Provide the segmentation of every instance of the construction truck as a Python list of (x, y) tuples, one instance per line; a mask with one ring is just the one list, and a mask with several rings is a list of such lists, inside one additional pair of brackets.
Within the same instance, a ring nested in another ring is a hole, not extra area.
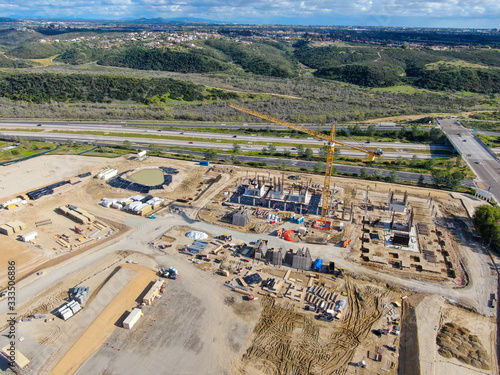
[(232, 240), (232, 236), (231, 235), (223, 234), (215, 237), (213, 238), (218, 239), (224, 241), (230, 241)]
[(338, 274), (337, 276), (338, 278), (342, 278), (343, 279), (344, 277), (345, 269), (346, 268), (342, 267), (338, 270)]
[(171, 267), (168, 270), (163, 267), (164, 266), (159, 266), (159, 273), (161, 277), (163, 277), (171, 279), (177, 279), (178, 277), (178, 272), (175, 268)]
[(82, 234), (84, 231), (82, 228), (76, 225), (75, 225), (74, 229), (76, 233)]

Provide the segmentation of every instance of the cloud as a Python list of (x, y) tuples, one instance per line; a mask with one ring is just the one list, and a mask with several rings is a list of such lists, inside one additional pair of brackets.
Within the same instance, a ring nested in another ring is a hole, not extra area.
[[(135, 18), (152, 17), (190, 16), (211, 19), (224, 22), (275, 23), (316, 23), (319, 19), (323, 23), (329, 19), (333, 21), (343, 18), (364, 20), (371, 19), (372, 23), (387, 24), (396, 23), (399, 18), (409, 17), (417, 19), (434, 18), (472, 18), (479, 20), (484, 17), (490, 20), (495, 18), (500, 19), (500, 1), (495, 0), (369, 0), (234, 0), (230, 2), (226, 0), (60, 0), (0, 0), (0, 16), (29, 17), (62, 17), (66, 16), (99, 19), (112, 19), (118, 16)], [(461, 19), (455, 21), (459, 27)]]

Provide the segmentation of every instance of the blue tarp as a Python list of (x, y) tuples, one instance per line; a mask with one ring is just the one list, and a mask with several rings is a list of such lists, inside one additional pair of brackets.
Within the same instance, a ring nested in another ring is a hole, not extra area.
[(313, 266), (313, 270), (321, 271), (323, 261), (322, 259), (318, 259), (314, 262)]

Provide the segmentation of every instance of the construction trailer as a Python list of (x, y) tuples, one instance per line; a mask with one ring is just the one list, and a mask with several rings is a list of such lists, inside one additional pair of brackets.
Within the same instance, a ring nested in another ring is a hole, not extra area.
[(25, 224), (22, 222), (17, 220), (15, 221), (14, 221), (6, 223), (6, 225), (14, 229), (14, 233), (17, 233), (25, 229), (26, 229), (26, 224)]
[(103, 180), (107, 180), (117, 175), (118, 174), (118, 170), (116, 169), (110, 168), (102, 172), (97, 175), (97, 178)]
[(151, 305), (155, 298), (159, 295), (160, 291), (161, 288), (164, 282), (164, 280), (160, 279), (158, 279), (147, 292), (143, 299), (143, 303), (148, 304), (146, 305)]
[(81, 224), (86, 224), (91, 222), (91, 220), (85, 216), (65, 206), (60, 206), (58, 209), (65, 215), (69, 217), (73, 220)]
[(122, 326), (126, 329), (132, 329), (132, 328), (137, 322), (140, 318), (144, 316), (142, 310), (138, 308), (134, 308), (131, 312), (123, 322)]
[(0, 353), (3, 358), (7, 361), (14, 373), (19, 374), (23, 374), (27, 368), (30, 361), (20, 351), (16, 349), (14, 345), (9, 345), (9, 344), (2, 348)]
[(24, 242), (28, 242), (32, 241), (36, 239), (38, 235), (36, 231), (34, 231), (20, 236), (21, 240)]
[(14, 234), (14, 229), (11, 227), (5, 224), (1, 225), (0, 226), (0, 233), (6, 235), (10, 235)]
[(95, 221), (95, 216), (91, 214), (85, 210), (81, 208), (76, 207), (72, 210), (80, 214), (88, 219), (88, 221), (92, 222)]

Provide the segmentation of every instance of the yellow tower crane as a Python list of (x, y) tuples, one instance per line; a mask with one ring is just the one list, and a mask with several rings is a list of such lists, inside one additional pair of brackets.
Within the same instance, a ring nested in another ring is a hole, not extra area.
[(305, 133), (309, 134), (326, 141), (328, 146), (324, 184), (322, 195), (322, 202), (321, 219), (316, 222), (315, 228), (320, 229), (330, 229), (330, 223), (327, 219), (328, 212), (330, 205), (331, 197), (330, 192), (332, 169), (333, 171), (334, 147), (336, 144), (342, 146), (368, 154), (369, 160), (372, 161), (377, 157), (382, 157), (383, 153), (381, 149), (367, 150), (363, 148), (349, 145), (335, 140), (335, 123), (333, 123), (330, 134), (329, 136), (317, 131), (279, 119), (273, 117), (235, 104), (229, 104), (230, 107), (246, 113), (293, 129)]

